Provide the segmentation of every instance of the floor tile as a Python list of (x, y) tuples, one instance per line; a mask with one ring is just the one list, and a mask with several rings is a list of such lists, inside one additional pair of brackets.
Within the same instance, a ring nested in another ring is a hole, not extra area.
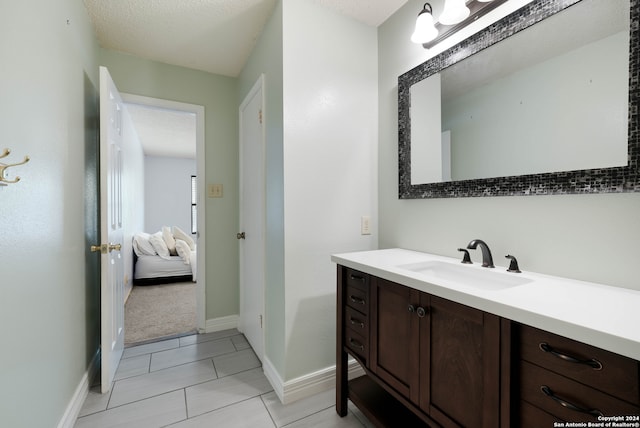
[(186, 412), (184, 394), (184, 390), (177, 391), (140, 401), (113, 409), (83, 417), (78, 419), (74, 428), (91, 428), (124, 427), (138, 428), (141, 427), (159, 427), (168, 425), (186, 419)]
[(272, 390), (271, 386), (263, 373), (262, 369), (258, 368), (197, 385), (186, 389), (188, 416), (192, 417), (261, 395)]
[(275, 427), (267, 411), (259, 397), (256, 397), (251, 399), (210, 412), (170, 426), (173, 428), (221, 427), (228, 428), (273, 428)]
[(235, 347), (238, 351), (246, 349), (250, 349), (251, 347), (249, 343), (244, 335), (239, 335), (231, 337), (231, 339)]
[(190, 363), (147, 374), (129, 378), (115, 382), (108, 407), (111, 408), (172, 391), (194, 385), (202, 382), (206, 382), (216, 378), (212, 360), (197, 361), (199, 362)]
[(153, 352), (157, 352), (175, 348), (178, 348), (180, 345), (179, 339), (177, 338), (169, 340), (151, 343), (143, 345), (135, 346), (125, 349), (122, 358), (124, 359), (145, 354), (149, 354)]
[(335, 406), (335, 390), (331, 389), (306, 398), (301, 399), (287, 405), (283, 405), (280, 401), (275, 392), (263, 395), (262, 398), (277, 427), (282, 427), (310, 415), (326, 409)]
[(339, 417), (334, 408), (330, 408), (314, 414), (286, 426), (286, 428), (363, 428), (363, 424), (351, 413), (349, 413), (344, 417)]
[(106, 410), (107, 408), (110, 397), (110, 393), (102, 394), (100, 385), (98, 385), (93, 387), (89, 390), (88, 394), (79, 413), (79, 417), (85, 416), (87, 415)]
[(246, 349), (244, 350), (216, 357), (213, 358), (214, 367), (219, 378), (237, 373), (254, 368), (261, 367), (261, 363), (256, 356), (252, 349)]
[(145, 374), (149, 372), (149, 366), (150, 362), (151, 354), (146, 354), (121, 360), (117, 370), (115, 376), (114, 380), (119, 380), (138, 375)]
[(152, 354), (150, 370), (151, 372), (178, 365), (214, 357), (228, 353), (235, 352), (235, 348), (229, 338), (194, 344)]
[(180, 346), (185, 346), (194, 344), (199, 343), (226, 338), (234, 336), (239, 336), (243, 337), (240, 332), (236, 329), (230, 329), (226, 330), (209, 333), (201, 334), (187, 336), (180, 338)]

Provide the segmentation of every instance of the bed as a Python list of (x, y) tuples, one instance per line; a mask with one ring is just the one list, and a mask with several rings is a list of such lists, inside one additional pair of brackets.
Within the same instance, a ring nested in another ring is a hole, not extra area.
[(134, 261), (134, 270), (133, 281), (134, 285), (153, 285), (178, 282), (197, 281), (197, 255), (195, 243), (192, 238), (177, 227), (170, 228), (165, 226), (161, 231), (151, 234), (142, 232), (135, 234), (133, 239)]

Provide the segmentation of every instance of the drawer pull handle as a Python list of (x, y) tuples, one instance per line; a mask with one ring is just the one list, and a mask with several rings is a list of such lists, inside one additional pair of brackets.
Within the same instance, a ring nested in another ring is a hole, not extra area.
[(350, 297), (351, 302), (356, 304), (365, 305), (365, 300), (352, 295)]
[(564, 407), (574, 411), (586, 414), (589, 414), (595, 417), (604, 415), (601, 411), (594, 409), (586, 409), (582, 408), (555, 395), (548, 386), (543, 385), (540, 389), (544, 394), (558, 403)]
[(350, 345), (363, 351), (364, 351), (364, 345), (359, 342), (358, 341), (351, 338), (349, 340)]
[(545, 342), (539, 343), (539, 347), (542, 351), (550, 353), (556, 357), (568, 362), (577, 364), (581, 364), (589, 366), (595, 370), (602, 370), (603, 366), (598, 360), (594, 359), (586, 360), (582, 360), (559, 352), (555, 350)]
[(352, 325), (356, 325), (360, 327), (360, 328), (364, 328), (364, 322), (358, 320), (353, 318), (350, 318), (350, 322)]
[(359, 281), (364, 283), (365, 281), (365, 277), (357, 275), (351, 274), (350, 275), (350, 279), (352, 280)]
[(416, 311), (417, 315), (421, 318), (425, 317), (427, 312), (426, 308), (422, 307), (418, 307)]

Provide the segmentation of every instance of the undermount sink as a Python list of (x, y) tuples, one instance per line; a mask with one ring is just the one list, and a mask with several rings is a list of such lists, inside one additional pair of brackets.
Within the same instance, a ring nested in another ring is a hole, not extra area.
[(439, 261), (426, 261), (424, 262), (400, 265), (396, 267), (424, 275), (427, 281), (441, 280), (458, 283), (464, 286), (471, 286), (477, 288), (489, 290), (499, 290), (526, 284), (532, 282), (532, 280), (515, 274), (502, 272), (497, 272), (489, 268), (484, 268), (463, 264), (457, 264)]

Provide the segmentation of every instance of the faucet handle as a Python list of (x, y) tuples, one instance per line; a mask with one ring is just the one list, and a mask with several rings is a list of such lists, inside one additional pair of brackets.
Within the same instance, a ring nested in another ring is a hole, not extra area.
[(459, 248), (457, 250), (464, 253), (463, 258), (464, 259), (460, 262), (462, 263), (465, 264), (472, 264), (472, 260), (471, 262), (469, 251), (467, 249)]
[(510, 264), (507, 270), (507, 272), (521, 273), (520, 269), (519, 269), (517, 260), (514, 256), (510, 255), (506, 255), (505, 258), (510, 259)]

